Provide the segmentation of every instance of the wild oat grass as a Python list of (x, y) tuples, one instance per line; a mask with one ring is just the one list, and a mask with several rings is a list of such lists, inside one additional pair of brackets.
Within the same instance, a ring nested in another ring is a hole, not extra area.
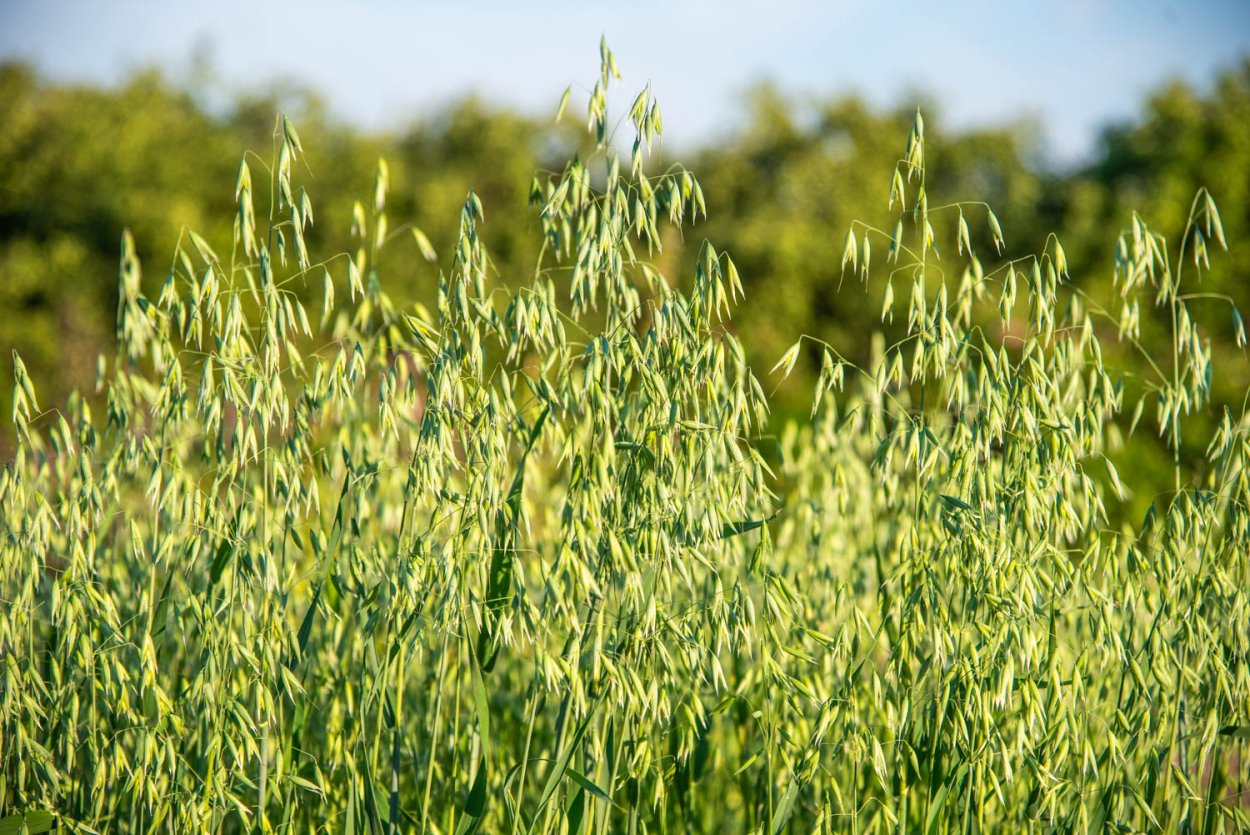
[[(1003, 232), (987, 205), (968, 201), (930, 207), (919, 115), (890, 187), (895, 229), (851, 228), (841, 268), (866, 282), (900, 341), (876, 337), (873, 363), (859, 368), (814, 335), (802, 337), (769, 374), (754, 372), (727, 323), (742, 290), (731, 258), (705, 242), (693, 275), (677, 283), (651, 265), (669, 227), (685, 230), (706, 211), (698, 181), (680, 166), (649, 173), (647, 155), (663, 123), (648, 89), (619, 123), (637, 138), (618, 154), (606, 99), (617, 65), (606, 46), (585, 115), (597, 150), (534, 182), (531, 196), (545, 252), (532, 277), (493, 274), (481, 201), (466, 197), (455, 251), (436, 254), (421, 231), (388, 225), (386, 163), (379, 163), (373, 198), (354, 207), (358, 252), (316, 262), (305, 241), (314, 220), (296, 128), (280, 120), (271, 160), (249, 154), (238, 170), (235, 238), (227, 253), (187, 230), (156, 299), (145, 297), (131, 239), (122, 242), (116, 358), (101, 362), (97, 395), (41, 412), (35, 386), (15, 357), (17, 454), (0, 474), (0, 831), (523, 832), (708, 832), (1240, 831), (1249, 829), (1245, 743), (1250, 734), (1250, 423), (1226, 413), (1201, 462), (1181, 454), (1188, 416), (1205, 408), (1214, 359), (1191, 308), (1210, 248), (1224, 245), (1216, 203), (1201, 190), (1176, 251), (1135, 216), (1114, 251), (1121, 310), (1095, 309), (1069, 280), (1063, 246), (1052, 236), (1029, 258), (997, 263)], [(1122, 433), (1154, 429), (1174, 452), (1175, 487), (1138, 526), (1112, 524), (1122, 485), (1115, 464)], [(798, 361), (822, 364), (809, 422), (770, 428), (767, 390)], [(382, 247), (407, 253), (411, 280), (438, 280), (437, 309), (398, 309), (375, 268)], [(1171, 356), (1142, 356), (1144, 376), (1104, 365), (1100, 339), (1135, 340), (1143, 318), (1169, 328)]]

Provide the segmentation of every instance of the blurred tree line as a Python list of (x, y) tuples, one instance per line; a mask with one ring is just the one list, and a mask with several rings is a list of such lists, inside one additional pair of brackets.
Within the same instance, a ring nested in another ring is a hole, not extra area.
[[(51, 83), (23, 64), (0, 65), (0, 353), (17, 349), (37, 382), (43, 408), (56, 404), (72, 389), (93, 389), (97, 355), (112, 353), (119, 241), (125, 227), (134, 233), (149, 294), (159, 290), (181, 229), (192, 228), (226, 253), (230, 250), (235, 170), (244, 151), (254, 152), (253, 173), (270, 160), (278, 109), (287, 110), (305, 138), (315, 221), (308, 244), (322, 256), (355, 249), (350, 234), (353, 200), (369, 197), (379, 156), (389, 163), (391, 238), (380, 263), (387, 292), (400, 303), (431, 298), (457, 232), (459, 209), (471, 187), (484, 205), (486, 239), (501, 282), (520, 281), (533, 272), (542, 240), (528, 196), (533, 173), (561, 165), (580, 140), (581, 132), (483, 105), (471, 98), (392, 133), (371, 135), (333, 121), (315, 94), (278, 89), (237, 98), (225, 108), (207, 108), (193, 92), (155, 72), (139, 74), (117, 90)], [(732, 321), (761, 376), (801, 332), (824, 338), (852, 358), (868, 356), (870, 334), (880, 326), (884, 251), (867, 287), (840, 263), (846, 231), (855, 218), (889, 229), (890, 180), (913, 120), (914, 108), (881, 109), (854, 97), (796, 101), (765, 85), (751, 92), (744, 128), (716, 145), (678, 155), (703, 183), (709, 218), (668, 243), (658, 259), (669, 278), (685, 278), (704, 238), (732, 254), (748, 295)], [(944, 129), (940, 105), (925, 104), (930, 202), (987, 201), (1002, 222), (1009, 258), (1040, 252), (1052, 230), (1066, 247), (1073, 279), (1094, 301), (1113, 311), (1112, 256), (1117, 234), (1130, 224), (1133, 210), (1174, 241), (1181, 234), (1196, 188), (1207, 185), (1220, 205), (1231, 253), (1214, 254), (1200, 290), (1228, 296), (1250, 311), (1250, 65), (1249, 61), (1227, 70), (1209, 90), (1174, 82), (1149, 97), (1139, 121), (1106, 129), (1092, 163), (1076, 171), (1056, 171), (1042, 163), (1036, 135), (1025, 124), (962, 132)], [(1214, 299), (1202, 324), (1217, 356), (1216, 399), (1230, 400), (1246, 390), (1250, 376), (1227, 303)], [(805, 410), (818, 362), (809, 362), (777, 393), (781, 412)], [(1168, 463), (1148, 438), (1140, 438), (1143, 483), (1167, 484)], [(1143, 348), (1161, 355), (1169, 350), (1161, 311), (1143, 311)], [(406, 227), (410, 222), (425, 231), (441, 258), (427, 264)], [(973, 224), (974, 241), (988, 266), (993, 249), (983, 224)], [(937, 234), (943, 256), (955, 255), (954, 220)], [(7, 418), (0, 433), (0, 452), (13, 442)], [(310, 279), (306, 294), (315, 307), (321, 281)], [(0, 385), (0, 407), (9, 414), (11, 391)], [(262, 186), (257, 186), (257, 212), (268, 202)], [(661, 149), (652, 170), (667, 164)], [(1142, 365), (1126, 352), (1126, 368)], [(1128, 398), (1141, 396), (1129, 381)]]

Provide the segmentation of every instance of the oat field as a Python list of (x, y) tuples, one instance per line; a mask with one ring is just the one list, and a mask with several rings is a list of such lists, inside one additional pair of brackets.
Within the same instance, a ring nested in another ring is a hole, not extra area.
[[(530, 276), (492, 269), (489, 218), (473, 192), (465, 197), (455, 251), (436, 252), (423, 231), (387, 214), (388, 167), (379, 161), (373, 193), (353, 207), (354, 253), (314, 252), (313, 137), (279, 117), (272, 148), (239, 153), (234, 241), (207, 241), (188, 228), (165, 264), (139, 264), (130, 237), (121, 242), (116, 355), (100, 358), (97, 389), (49, 404), (14, 355), (16, 453), (0, 470), (0, 832), (637, 833), (1245, 832), (1250, 820), (1250, 423), (1244, 410), (1211, 414), (1212, 329), (1243, 331), (1239, 313), (1202, 291), (1201, 274), (1226, 245), (1215, 199), (1199, 189), (1183, 237), (1169, 241), (1135, 215), (1109, 234), (1106, 276), (1071, 277), (1060, 239), (1036, 240), (1034, 256), (1004, 261), (999, 220), (975, 195), (928, 195), (925, 123), (918, 113), (883, 201), (897, 214), (894, 228), (844, 228), (843, 291), (881, 298), (872, 363), (852, 363), (847, 348), (801, 333), (784, 357), (750, 358), (731, 326), (744, 295), (732, 254), (705, 240), (692, 275), (664, 275), (655, 256), (673, 234), (696, 240), (708, 207), (694, 172), (650, 158), (664, 123), (650, 90), (617, 102), (617, 62), (606, 46), (583, 113), (593, 151), (533, 180), (531, 227), (544, 251)], [(1173, 486), (1142, 519), (1124, 518), (1124, 438), (1152, 433), (1172, 452)], [(799, 363), (820, 368), (809, 415), (797, 421), (770, 416), (770, 394)], [(1168, 332), (1169, 355), (1141, 351), (1128, 369), (1104, 361), (1103, 344), (1136, 347), (1143, 326)], [(437, 281), (436, 308), (393, 304), (387, 285)], [(1120, 304), (1104, 310), (1081, 282), (1114, 280)], [(407, 273), (380, 274), (381, 249), (406, 253)], [(1195, 457), (1189, 433), (1213, 426)]]

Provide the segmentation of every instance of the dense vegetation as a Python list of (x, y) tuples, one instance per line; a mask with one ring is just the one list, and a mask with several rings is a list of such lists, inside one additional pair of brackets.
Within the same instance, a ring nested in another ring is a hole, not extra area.
[[(37, 373), (14, 354), (14, 454), (0, 473), (0, 827), (108, 831), (546, 832), (1245, 831), (1250, 722), (1250, 428), (1241, 378), (1239, 293), (1220, 257), (1246, 213), (1222, 217), (1208, 191), (1160, 181), (1162, 226), (1130, 213), (1106, 233), (1117, 169), (1044, 185), (1004, 137), (971, 137), (933, 148), (921, 115), (874, 117), (847, 101), (807, 133), (771, 111), (734, 151), (707, 154), (716, 182), (650, 156), (662, 119), (647, 89), (615, 131), (606, 103), (616, 64), (607, 48), (585, 112), (589, 139), (567, 137), (537, 178), (511, 141), (533, 125), (463, 109), (429, 136), (400, 141), (402, 163), (375, 162), (369, 198), (312, 209), (320, 186), (349, 188), (355, 159), (379, 148), (320, 126), (302, 138), (284, 117), (231, 169), (185, 149), (234, 135), (182, 99), (155, 124), (127, 120), (114, 157), (79, 127), (81, 162), (40, 160), (49, 115), (21, 96), (36, 82), (10, 69), (2, 94), (15, 116), (0, 151), (15, 183), (121, 176), (117, 160), (189, 187), (118, 207), (125, 190), (65, 188), (70, 207), (5, 190), (6, 274), (29, 278), (27, 303), (91, 321), (107, 294), (47, 276), (93, 268), (100, 215), (134, 209), (114, 294), (116, 349), (93, 369), (94, 390), (50, 401)], [(452, 222), (392, 186), (398, 175), (451, 190), (483, 144), (498, 142), (494, 200), (462, 192)], [(802, 414), (784, 421), (768, 393), (782, 378), (807, 379)], [(1073, 243), (1029, 225), (1050, 194), (1050, 216), (1091, 227)], [(1150, 122), (1108, 142), (1128, 155), (1158, 154)], [(1141, 436), (1158, 439), (1162, 494), (1134, 451)], [(135, 240), (160, 237), (173, 217), (173, 258), (142, 257)], [(881, 171), (837, 156), (830, 135), (881, 156)], [(224, 207), (193, 187), (207, 173), (235, 184)], [(42, 213), (81, 211), (79, 232), (41, 239), (56, 223)], [(876, 194), (875, 206), (853, 221), (836, 190)], [(1151, 175), (1185, 181), (1204, 160), (1188, 157)], [(187, 143), (176, 152), (146, 155), (151, 131)], [(1011, 210), (958, 193), (978, 179)], [(1216, 91), (1246, 107), (1246, 73)], [(1203, 137), (1201, 148), (1247, 149), (1235, 139)], [(1146, 515), (1119, 512), (1135, 488)]]

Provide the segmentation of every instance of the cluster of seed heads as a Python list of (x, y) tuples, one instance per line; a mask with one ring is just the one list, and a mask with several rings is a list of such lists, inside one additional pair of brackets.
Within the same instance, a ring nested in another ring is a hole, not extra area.
[[(918, 116), (889, 188), (894, 230), (854, 225), (841, 263), (883, 293), (882, 320), (896, 319), (895, 285), (908, 294), (902, 339), (875, 338), (871, 362), (859, 366), (816, 336), (803, 336), (769, 373), (786, 375), (805, 355), (822, 363), (809, 420), (771, 428), (767, 393), (727, 323), (743, 289), (732, 259), (704, 242), (690, 277), (674, 282), (653, 265), (667, 235), (707, 213), (699, 183), (686, 169), (646, 170), (663, 119), (648, 87), (627, 112), (636, 136), (628, 156), (615, 151), (606, 98), (617, 64), (606, 46), (586, 114), (594, 152), (534, 181), (530, 197), (545, 247), (532, 277), (497, 275), (487, 251), (482, 202), (467, 196), (454, 249), (441, 260), (424, 233), (395, 237), (387, 222), (388, 168), (379, 162), (372, 201), (352, 210), (359, 250), (315, 263), (305, 240), (315, 216), (299, 175), (305, 151), (291, 122), (280, 120), (270, 162), (251, 156), (238, 169), (234, 239), (228, 254), (187, 230), (156, 299), (146, 297), (132, 240), (122, 240), (116, 357), (100, 363), (97, 392), (43, 413), (21, 361), (15, 357), (17, 452), (0, 474), (0, 831), (162, 832), (707, 832), (1240, 831), (1250, 828), (1244, 744), (1250, 728), (1250, 421), (1225, 412), (1202, 462), (1184, 459), (1181, 434), (1190, 414), (1206, 408), (1213, 360), (1181, 280), (1225, 240), (1214, 200), (1200, 191), (1177, 252), (1136, 216), (1116, 247), (1114, 274), (1123, 309), (1102, 310), (1070, 281), (1062, 244), (1050, 237), (1038, 255), (1002, 261), (1003, 230), (982, 202), (928, 206), (923, 120)], [(1113, 460), (1149, 402), (1174, 462), (1175, 486), (1136, 527), (1114, 511), (1126, 491)], [(1104, 363), (1099, 335), (1135, 345), (1143, 316), (1170, 327), (1172, 357), (1143, 356), (1153, 374), (1130, 377)], [(435, 309), (394, 304), (379, 279), (383, 252), (420, 280), (440, 263)], [(991, 242), (996, 263), (983, 265), (973, 244)], [(304, 307), (319, 282), (321, 315)], [(870, 267), (875, 242), (888, 275)], [(952, 230), (955, 257), (937, 255)]]

